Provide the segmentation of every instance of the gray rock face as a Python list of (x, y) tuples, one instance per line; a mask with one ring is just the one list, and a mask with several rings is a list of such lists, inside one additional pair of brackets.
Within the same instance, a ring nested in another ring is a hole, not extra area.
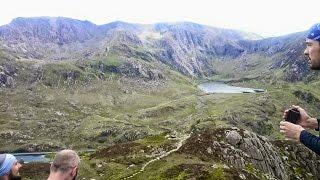
[(288, 179), (288, 178), (284, 164), (284, 163), (276, 149), (266, 138), (260, 137), (257, 135), (248, 131), (244, 131), (244, 143), (240, 144), (240, 150), (241, 150), (247, 154), (248, 154), (248, 160), (256, 167), (262, 171), (275, 177), (282, 179)]
[(274, 146), (278, 148), (286, 167), (288, 176), (290, 176), (290, 179), (317, 179), (320, 175), (319, 169), (320, 165), (319, 156), (301, 144), (296, 142), (290, 141), (279, 141), (281, 140), (272, 142)]
[(161, 72), (157, 70), (144, 67), (140, 64), (131, 62), (132, 63), (126, 63), (119, 67), (119, 72), (124, 75), (126, 76), (133, 77), (139, 77), (144, 78), (150, 80), (155, 80), (164, 79), (164, 77)]
[(175, 24), (156, 24), (155, 29), (162, 34), (163, 38), (156, 42), (156, 46), (163, 48), (157, 53), (159, 59), (163, 62), (178, 69), (179, 71), (189, 75), (200, 75), (205, 76), (212, 75), (213, 71), (211, 70), (209, 61), (214, 57), (229, 57), (233, 58), (239, 56), (244, 51), (237, 43), (237, 41), (244, 38), (239, 33), (229, 30), (220, 30), (192, 23), (179, 23)]
[[(245, 130), (233, 129), (216, 129), (218, 130), (202, 132), (197, 134), (193, 134), (181, 148), (180, 151), (182, 153), (195, 155), (204, 161), (223, 162), (229, 166), (240, 170), (245, 168), (251, 166), (265, 174), (266, 176), (278, 179), (290, 179), (294, 177), (299, 177), (303, 179), (307, 179), (311, 176), (318, 177), (320, 173), (316, 171), (320, 166), (318, 162), (320, 159), (312, 152), (303, 146), (293, 142), (292, 145), (287, 146), (289, 142), (270, 142), (267, 138)], [(301, 174), (296, 175), (297, 169), (302, 170)]]

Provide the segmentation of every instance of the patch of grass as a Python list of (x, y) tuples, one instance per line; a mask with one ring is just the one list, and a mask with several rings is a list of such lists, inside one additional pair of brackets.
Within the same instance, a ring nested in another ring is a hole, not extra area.
[(161, 133), (163, 134), (152, 135), (145, 138), (137, 141), (139, 143), (147, 145), (160, 145), (165, 143), (169, 140), (166, 137), (166, 133)]
[(176, 179), (188, 177), (190, 173), (193, 173), (192, 168), (193, 167), (206, 166), (210, 165), (205, 162), (202, 162), (197, 158), (190, 155), (174, 153), (169, 156), (162, 159), (154, 162), (149, 165), (145, 170), (145, 171), (135, 177), (137, 179), (145, 178), (146, 179)]
[(226, 177), (223, 166), (220, 165), (218, 166), (215, 168), (214, 168), (212, 172), (210, 172), (208, 176), (207, 175), (208, 179), (224, 180), (226, 180)]

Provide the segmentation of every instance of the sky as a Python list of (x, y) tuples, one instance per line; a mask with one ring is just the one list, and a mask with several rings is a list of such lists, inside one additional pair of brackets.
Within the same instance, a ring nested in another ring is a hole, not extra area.
[(311, 27), (314, 23), (320, 22), (320, 0), (4, 0), (1, 2), (0, 21), (0, 25), (8, 24), (13, 19), (17, 17), (28, 17), (49, 16), (56, 17), (60, 16), (83, 20), (88, 20), (99, 25), (115, 21), (123, 21), (133, 23), (151, 24), (159, 22), (174, 22), (187, 21), (215, 27), (233, 29), (256, 33), (265, 37), (279, 36), (292, 33), (306, 30)]

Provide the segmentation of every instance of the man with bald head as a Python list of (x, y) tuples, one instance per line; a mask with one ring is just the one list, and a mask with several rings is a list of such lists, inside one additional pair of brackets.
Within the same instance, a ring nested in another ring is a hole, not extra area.
[(50, 174), (48, 178), (48, 180), (71, 180), (76, 179), (78, 171), (79, 163), (80, 163), (80, 159), (76, 152), (72, 150), (63, 150), (59, 152), (58, 152), (55, 157), (53, 162), (51, 165), (50, 170)]
[(21, 179), (21, 176), (19, 174), (19, 170), (21, 166), (21, 165), (13, 155), (9, 154), (0, 154), (0, 180), (16, 180)]

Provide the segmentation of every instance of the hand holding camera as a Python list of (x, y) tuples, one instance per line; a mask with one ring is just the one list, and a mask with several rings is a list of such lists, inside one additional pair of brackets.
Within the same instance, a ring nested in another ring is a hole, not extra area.
[(301, 126), (305, 128), (308, 128), (313, 129), (318, 128), (318, 123), (316, 118), (311, 118), (304, 109), (298, 106), (293, 105), (292, 108), (285, 110), (283, 117), (284, 120)]
[(294, 124), (298, 124), (300, 120), (301, 117), (300, 112), (297, 108), (292, 108), (286, 111), (285, 120), (286, 121), (290, 122)]

